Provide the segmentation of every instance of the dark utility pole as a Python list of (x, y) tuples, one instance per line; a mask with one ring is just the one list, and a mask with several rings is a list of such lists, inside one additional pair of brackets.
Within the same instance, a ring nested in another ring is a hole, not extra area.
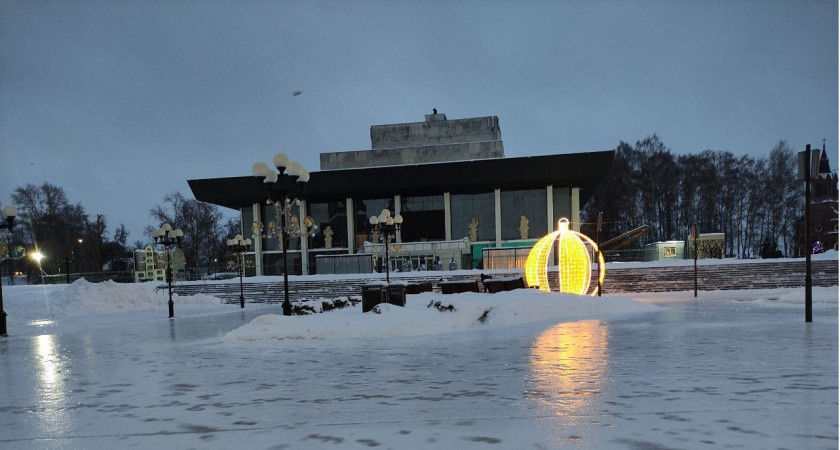
[(602, 231), (603, 217), (603, 212), (599, 212), (597, 217), (596, 236), (597, 258), (599, 267), (598, 280), (598, 296), (601, 297), (602, 292), (602, 288), (601, 275), (600, 271), (603, 270), (600, 263), (601, 258), (600, 241), (600, 232)]
[(694, 297), (696, 298), (698, 293), (697, 270), (698, 249), (697, 246), (697, 233), (696, 224), (691, 224), (690, 231), (693, 245), (694, 261)]
[(66, 280), (66, 284), (70, 284), (70, 263), (71, 261), (69, 257), (65, 257), (65, 262)]
[(808, 144), (805, 151), (799, 153), (798, 167), (800, 180), (804, 180), (805, 184), (805, 211), (803, 224), (804, 226), (804, 248), (806, 264), (805, 287), (805, 319), (806, 323), (812, 322), (812, 288), (811, 265), (811, 257), (812, 249), (810, 227), (811, 181), (814, 176), (816, 176), (813, 172), (817, 170), (819, 165), (818, 162), (819, 154), (818, 150), (811, 150), (810, 144)]

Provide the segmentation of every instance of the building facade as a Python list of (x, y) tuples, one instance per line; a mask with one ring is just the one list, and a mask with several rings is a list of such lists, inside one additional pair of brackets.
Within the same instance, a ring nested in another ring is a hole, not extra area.
[[(134, 266), (135, 282), (156, 281), (160, 281), (165, 282), (166, 254), (164, 251), (158, 251), (153, 246), (148, 246), (144, 249), (135, 250), (134, 257)], [(172, 249), (171, 264), (174, 280), (182, 279), (185, 275), (185, 260), (183, 251), (178, 248)]]
[[(314, 274), (317, 256), (382, 251), (368, 219), (386, 209), (405, 218), (389, 262), (398, 270), (436, 267), (444, 270), (476, 267), (480, 263), (483, 247), (531, 246), (538, 238), (554, 230), (560, 217), (566, 217), (579, 229), (581, 207), (609, 172), (614, 154), (613, 150), (594, 152), (511, 158), (505, 157), (498, 116), (452, 120), (436, 113), (426, 116), (424, 122), (371, 126), (371, 150), (328, 153), (320, 154), (321, 171), (311, 173), (305, 197), (298, 210), (300, 220), (309, 215), (319, 227), (315, 236), (289, 240), (289, 274)], [(196, 200), (240, 210), (243, 234), (250, 236), (253, 223), (265, 223), (275, 217), (274, 206), (268, 205), (259, 180), (252, 176), (188, 180)], [(254, 262), (250, 275), (274, 275), (283, 273), (281, 248), (277, 239), (255, 239), (248, 257)]]
[[(838, 220), (838, 173), (830, 169), (830, 162), (824, 146), (823, 147), (820, 160), (819, 173), (811, 182), (811, 199), (809, 224), (811, 238), (810, 253), (819, 253), (826, 250), (839, 250), (838, 235), (840, 228)], [(794, 257), (804, 257), (806, 253), (804, 219), (804, 215), (796, 221), (796, 240)]]

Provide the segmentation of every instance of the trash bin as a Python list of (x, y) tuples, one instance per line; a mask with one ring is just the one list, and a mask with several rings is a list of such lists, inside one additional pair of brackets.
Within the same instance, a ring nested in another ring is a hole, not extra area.
[(406, 284), (396, 283), (388, 286), (387, 291), (387, 302), (393, 305), (404, 307), (406, 303)]
[(387, 284), (383, 283), (373, 283), (369, 284), (362, 285), (362, 309), (363, 313), (367, 312), (374, 308), (377, 305), (386, 301), (387, 297)]

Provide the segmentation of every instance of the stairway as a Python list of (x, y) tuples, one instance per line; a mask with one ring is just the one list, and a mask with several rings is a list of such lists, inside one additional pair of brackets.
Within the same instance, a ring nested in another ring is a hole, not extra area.
[[(805, 261), (800, 259), (780, 262), (748, 262), (732, 264), (700, 265), (697, 269), (698, 289), (702, 291), (715, 290), (763, 289), (804, 287), (805, 273)], [(694, 289), (694, 265), (632, 268), (609, 268), (602, 288), (604, 293), (689, 291)], [(338, 278), (326, 280), (312, 280), (307, 277), (293, 277), (289, 284), (289, 294), (292, 301), (342, 298), (361, 295), (361, 287), (365, 284), (384, 281), (384, 276), (372, 273), (370, 277)], [(202, 294), (213, 295), (228, 303), (239, 303), (239, 283), (231, 282), (180, 282), (173, 285), (173, 293), (183, 296)], [(278, 277), (278, 281), (252, 282), (243, 283), (245, 299), (250, 303), (274, 303), (283, 301), (284, 293), (282, 280)], [(441, 292), (438, 283), (443, 280), (478, 280), (480, 272), (450, 275), (445, 272), (412, 272), (412, 275), (392, 274), (391, 280), (409, 283), (432, 282), (434, 292)], [(838, 286), (838, 260), (833, 260), (812, 261), (812, 286)], [(523, 276), (522, 270), (501, 273), (492, 272), (494, 278)], [(556, 283), (557, 271), (548, 273), (550, 280)], [(157, 289), (167, 289), (165, 284)]]

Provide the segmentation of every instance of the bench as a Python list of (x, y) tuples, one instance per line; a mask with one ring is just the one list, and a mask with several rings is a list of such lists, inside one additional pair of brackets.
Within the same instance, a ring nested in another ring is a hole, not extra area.
[(507, 278), (500, 278), (496, 279), (492, 278), (488, 278), (483, 281), (485, 292), (494, 293), (506, 291), (510, 291), (516, 289), (522, 289), (526, 287), (525, 280), (521, 277), (509, 277)]
[(466, 280), (458, 280), (454, 281), (443, 281), (439, 283), (439, 286), (442, 294), (450, 294), (466, 292), (479, 292), (479, 285), (477, 280), (468, 281)]

